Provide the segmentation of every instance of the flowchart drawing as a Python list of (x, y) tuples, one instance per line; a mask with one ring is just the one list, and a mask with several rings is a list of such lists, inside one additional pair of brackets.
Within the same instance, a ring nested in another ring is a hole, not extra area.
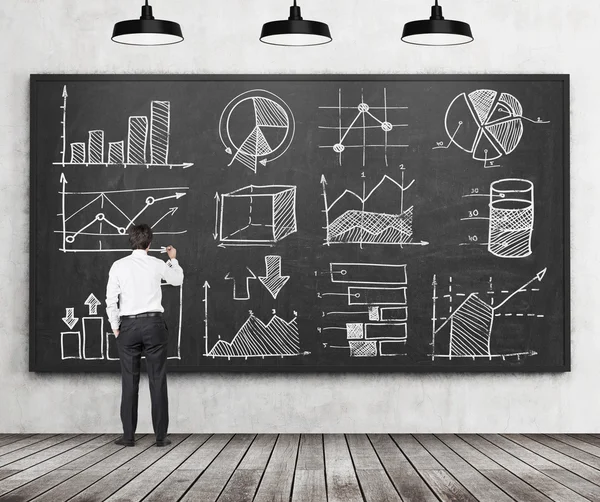
[(296, 186), (275, 185), (263, 186), (250, 185), (226, 194), (221, 194), (217, 200), (216, 225), (219, 231), (215, 236), (220, 238), (221, 246), (271, 246), (297, 231), (296, 208)]
[[(329, 273), (331, 284), (344, 287), (347, 291), (323, 292), (318, 294), (319, 298), (330, 297), (346, 297), (348, 310), (323, 312), (323, 317), (335, 316), (347, 321), (343, 326), (328, 326), (320, 328), (320, 332), (335, 332), (329, 339), (338, 340), (339, 334), (344, 333), (346, 340), (346, 345), (338, 341), (323, 343), (325, 349), (348, 349), (350, 357), (400, 356), (406, 354), (408, 312), (407, 297), (408, 282), (406, 264), (354, 263), (330, 263)], [(354, 310), (354, 307), (361, 307), (368, 310)], [(366, 317), (364, 321), (357, 316)]]
[(278, 96), (268, 91), (260, 89), (256, 89), (242, 93), (229, 102), (221, 114), (219, 126), (220, 138), (225, 148), (227, 154), (232, 155), (229, 167), (236, 161), (256, 173), (258, 164), (265, 166), (281, 157), (289, 148), (293, 140), (295, 132), (295, 122), (293, 114), (288, 105)]
[[(530, 284), (542, 281), (547, 271), (546, 267), (538, 273), (530, 280), (507, 296), (499, 303), (494, 306), (493, 297), (490, 304), (480, 298), (479, 293), (472, 293), (445, 317), (441, 325), (437, 327), (438, 313), (436, 309), (438, 297), (436, 275), (433, 279), (432, 340), (432, 360), (439, 358), (451, 360), (456, 359), (468, 358), (473, 360), (484, 359), (488, 360), (513, 358), (520, 359), (524, 357), (536, 355), (534, 351), (526, 350), (508, 353), (494, 353), (491, 348), (492, 338), (494, 334), (494, 317), (501, 315), (498, 311), (516, 295), (525, 291)], [(440, 353), (436, 351), (436, 338), (443, 329), (449, 327), (449, 349), (447, 353)], [(523, 319), (544, 317), (541, 315), (520, 313), (516, 314)]]
[[(174, 235), (186, 233), (187, 230), (170, 230), (169, 219), (177, 212), (177, 207), (169, 207), (171, 203), (180, 199), (187, 194), (188, 187), (157, 188), (103, 191), (67, 191), (66, 186), (68, 182), (63, 173), (60, 179), (61, 213), (57, 216), (61, 218), (61, 230), (54, 231), (62, 236), (61, 252), (94, 252), (129, 251), (127, 232), (130, 226), (143, 221), (156, 221), (152, 227), (156, 237), (155, 242), (159, 243), (162, 235)], [(161, 252), (159, 247), (150, 251)]]
[(522, 106), (518, 99), (510, 94), (489, 89), (481, 89), (468, 93), (462, 93), (455, 97), (448, 107), (445, 117), (445, 127), (449, 140), (447, 144), (440, 143), (433, 149), (448, 148), (453, 144), (462, 150), (471, 154), (473, 159), (484, 162), (484, 167), (497, 167), (493, 161), (510, 154), (516, 149), (522, 138), (524, 128), (523, 120), (538, 124), (545, 124), (550, 122), (539, 119), (533, 120), (524, 116)]
[[(195, 164), (189, 162), (173, 163), (168, 160), (170, 139), (171, 113), (171, 101), (150, 101), (150, 119), (146, 115), (128, 117), (128, 133), (127, 140), (109, 141), (107, 155), (105, 155), (105, 143), (106, 133), (102, 130), (92, 130), (88, 132), (87, 143), (79, 141), (70, 143), (71, 158), (67, 162), (67, 116), (68, 94), (66, 84), (63, 88), (61, 111), (62, 109), (61, 134), (62, 148), (60, 161), (52, 164), (63, 166), (106, 166), (161, 168), (189, 168)], [(125, 153), (125, 143), (128, 147)], [(148, 142), (150, 151), (148, 156)]]
[(325, 208), (326, 226), (326, 234), (325, 245), (338, 244), (355, 244), (412, 245), (427, 245), (427, 241), (413, 242), (413, 205), (408, 208), (404, 208), (404, 193), (413, 185), (414, 180), (407, 185), (404, 184), (404, 171), (402, 171), (402, 180), (400, 184), (387, 175), (383, 176), (380, 182), (367, 194), (364, 179), (362, 195), (347, 189), (329, 205), (327, 199), (327, 183), (325, 177), (321, 178)]
[[(362, 149), (362, 166), (366, 165), (367, 149), (383, 149), (386, 167), (388, 163), (388, 150), (393, 149), (401, 149), (406, 148), (410, 145), (389, 141), (390, 135), (394, 133), (394, 138), (399, 137), (401, 128), (409, 127), (407, 123), (401, 123), (399, 111), (409, 109), (404, 106), (388, 106), (387, 88), (384, 88), (379, 104), (365, 102), (364, 90), (361, 90), (360, 101), (352, 106), (344, 106), (341, 87), (338, 92), (338, 106), (320, 106), (321, 110), (336, 110), (338, 113), (336, 125), (329, 125), (319, 126), (320, 130), (337, 132), (335, 139), (331, 136), (333, 144), (321, 145), (320, 148), (330, 149), (338, 155), (338, 160), (340, 167), (342, 163), (342, 153), (347, 149)], [(381, 139), (375, 141), (373, 132), (381, 132)], [(398, 117), (397, 123), (391, 123), (392, 117)]]

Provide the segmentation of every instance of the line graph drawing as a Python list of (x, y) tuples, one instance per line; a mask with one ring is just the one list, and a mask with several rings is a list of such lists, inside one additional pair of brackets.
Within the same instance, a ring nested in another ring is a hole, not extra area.
[(478, 189), (473, 193), (463, 196), (464, 198), (471, 197), (484, 197), (488, 198), (489, 216), (481, 216), (478, 209), (469, 210), (469, 216), (461, 219), (461, 221), (469, 222), (475, 220), (484, 220), (488, 222), (487, 236), (488, 242), (479, 242), (477, 235), (469, 235), (469, 242), (464, 242), (459, 245), (474, 245), (485, 246), (490, 253), (501, 258), (517, 259), (529, 256), (533, 253), (532, 244), (534, 225), (534, 183), (528, 180), (519, 178), (506, 178), (491, 183), (489, 193), (479, 193)]
[(536, 124), (545, 124), (550, 123), (539, 118), (534, 120), (524, 116), (522, 106), (518, 99), (511, 94), (488, 89), (479, 89), (469, 93), (462, 93), (455, 97), (447, 109), (444, 121), (445, 129), (449, 139), (448, 143), (440, 142), (432, 149), (446, 149), (453, 145), (468, 153), (472, 154), (473, 159), (483, 162), (485, 168), (498, 167), (494, 161), (512, 153), (517, 147), (522, 139), (524, 129), (523, 120)]
[(290, 278), (290, 276), (282, 276), (282, 261), (281, 256), (269, 255), (265, 257), (265, 270), (266, 268), (265, 276), (260, 276), (259, 279), (262, 284), (269, 292), (274, 299), (276, 299), (278, 295)]
[[(399, 111), (408, 110), (407, 106), (388, 106), (387, 88), (383, 89), (380, 105), (365, 102), (364, 89), (361, 89), (360, 102), (351, 106), (343, 106), (342, 88), (338, 92), (338, 106), (319, 106), (320, 110), (334, 110), (338, 112), (336, 125), (329, 125), (319, 126), (319, 130), (337, 132), (336, 137), (331, 136), (332, 144), (322, 145), (318, 148), (331, 149), (338, 155), (338, 165), (342, 166), (342, 153), (347, 149), (362, 149), (362, 164), (364, 167), (366, 163), (367, 149), (383, 149), (386, 167), (388, 163), (388, 149), (408, 148), (408, 144), (397, 144), (389, 142), (389, 135), (409, 125), (405, 123), (392, 123), (390, 115), (397, 116)], [(367, 132), (382, 132), (382, 139), (378, 141), (373, 141)]]
[(253, 246), (258, 245), (271, 246), (297, 231), (296, 208), (296, 186), (278, 185), (272, 185), (262, 186), (250, 185), (226, 194), (222, 194), (216, 200), (216, 221), (215, 226), (218, 230), (221, 246)]
[(237, 161), (255, 173), (259, 163), (263, 166), (276, 160), (286, 153), (292, 143), (295, 132), (295, 121), (293, 113), (285, 101), (273, 93), (262, 89), (253, 89), (240, 94), (230, 101), (222, 112), (219, 123), (219, 132), (221, 141), (227, 154), (232, 156), (228, 166)]
[[(174, 235), (186, 233), (187, 230), (170, 230), (168, 223), (177, 211), (177, 207), (163, 207), (172, 201), (182, 199), (187, 193), (188, 187), (156, 188), (101, 191), (67, 191), (66, 186), (68, 182), (63, 172), (60, 179), (61, 213), (57, 214), (61, 219), (61, 230), (54, 231), (62, 236), (61, 252), (93, 252), (130, 251), (127, 246), (127, 231), (131, 225), (141, 222), (142, 215), (145, 221), (154, 221), (153, 230), (156, 237), (155, 242), (159, 244), (162, 235)], [(163, 252), (160, 246), (151, 251)]]
[[(532, 283), (542, 281), (548, 269), (544, 268), (531, 279), (508, 295), (499, 303), (494, 305), (493, 295), (489, 304), (480, 298), (479, 293), (471, 293), (453, 310), (449, 310), (449, 315), (443, 318), (437, 317), (438, 313), (436, 309), (438, 297), (437, 286), (437, 276), (434, 275), (432, 285), (433, 289), (432, 300), (432, 353), (430, 354), (432, 361), (438, 358), (450, 360), (468, 358), (474, 361), (478, 359), (488, 359), (488, 360), (513, 358), (520, 359), (524, 357), (537, 355), (535, 351), (528, 350), (506, 353), (494, 353), (491, 346), (494, 330), (494, 319), (500, 315), (498, 311), (514, 297), (518, 294), (525, 292)], [(436, 352), (436, 340), (443, 328), (449, 328), (449, 348), (447, 353)], [(542, 315), (519, 313), (514, 317), (544, 317)], [(437, 320), (443, 320), (442, 324), (437, 327)], [(492, 290), (487, 292), (493, 294)]]
[[(407, 291), (408, 279), (405, 264), (359, 263), (347, 263), (331, 262), (329, 272), (331, 284), (338, 287), (338, 291), (318, 292), (318, 298), (333, 297), (345, 297), (348, 309), (341, 311), (335, 310), (323, 311), (323, 319), (330, 315), (339, 316), (347, 322), (342, 326), (326, 326), (319, 328), (319, 332), (328, 334), (328, 342), (323, 342), (324, 349), (348, 349), (350, 357), (400, 356), (406, 354), (408, 312), (407, 299)], [(341, 330), (345, 338), (345, 345), (340, 342)], [(361, 311), (351, 310), (357, 306), (362, 307)], [(340, 292), (339, 287), (345, 288), (346, 292)], [(359, 315), (365, 319), (354, 317)]]
[[(67, 115), (68, 95), (67, 86), (64, 85), (62, 95), (61, 143), (62, 141), (61, 160), (52, 165), (69, 166), (139, 167), (154, 168), (180, 168), (187, 169), (195, 164), (190, 162), (174, 163), (170, 162), (168, 158), (171, 135), (171, 102), (155, 100), (150, 102), (150, 120), (145, 116), (129, 116), (128, 121), (127, 152), (125, 152), (125, 141), (108, 141), (108, 157), (105, 156), (105, 130), (92, 130), (88, 131), (87, 143), (79, 141), (70, 143), (71, 156), (69, 162), (66, 157), (67, 147)], [(149, 142), (150, 155), (147, 154)]]
[(404, 171), (402, 171), (402, 179), (400, 184), (387, 175), (383, 176), (380, 182), (367, 194), (365, 180), (363, 179), (362, 195), (347, 189), (336, 199), (328, 205), (327, 188), (327, 181), (323, 175), (321, 179), (325, 209), (326, 229), (325, 245), (340, 244), (359, 244), (362, 248), (363, 244), (406, 245), (428, 245), (427, 241), (413, 242), (413, 205), (408, 208), (404, 208), (404, 193), (414, 184), (414, 179), (406, 186), (404, 182)]

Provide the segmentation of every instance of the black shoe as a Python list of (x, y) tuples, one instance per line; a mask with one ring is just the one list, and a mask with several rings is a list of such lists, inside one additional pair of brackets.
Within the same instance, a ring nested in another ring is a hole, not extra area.
[(171, 444), (171, 440), (167, 438), (164, 438), (166, 439), (156, 441), (156, 446), (159, 447), (163, 447), (167, 446)]
[(114, 444), (122, 446), (132, 447), (135, 446), (135, 441), (131, 440), (127, 440), (123, 437), (120, 438), (114, 441)]

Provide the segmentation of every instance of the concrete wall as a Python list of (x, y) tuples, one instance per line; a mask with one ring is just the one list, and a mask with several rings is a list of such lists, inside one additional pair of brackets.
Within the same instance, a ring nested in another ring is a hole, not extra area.
[[(118, 432), (119, 378), (115, 375), (37, 375), (28, 373), (28, 263), (29, 103), (28, 78), (30, 73), (438, 73), (570, 73), (572, 77), (572, 228), (573, 372), (566, 375), (172, 375), (170, 381), (172, 432), (247, 432), (464, 431), (600, 431), (600, 401), (597, 390), (600, 383), (600, 333), (598, 264), (600, 239), (598, 235), (600, 180), (598, 173), (600, 104), (599, 89), (597, 10), (593, 2), (566, 2), (562, 0), (446, 0), (446, 16), (470, 21), (477, 39), (474, 44), (457, 48), (422, 48), (404, 45), (399, 39), (404, 21), (427, 16), (430, 2), (419, 0), (303, 0), (304, 16), (329, 21), (336, 41), (326, 47), (302, 49), (267, 47), (256, 41), (262, 22), (286, 15), (288, 3), (281, 0), (153, 1), (156, 15), (181, 21), (187, 39), (184, 44), (163, 48), (135, 48), (119, 46), (109, 40), (114, 21), (137, 16), (140, 1), (2, 0), (0, 8), (0, 233), (4, 249), (0, 269), (0, 432)], [(140, 432), (151, 431), (148, 393), (145, 379), (142, 383)]]

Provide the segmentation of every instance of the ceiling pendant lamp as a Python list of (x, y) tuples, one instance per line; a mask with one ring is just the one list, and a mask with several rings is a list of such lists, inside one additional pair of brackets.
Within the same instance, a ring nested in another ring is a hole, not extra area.
[(474, 39), (469, 24), (459, 21), (443, 19), (442, 11), (442, 7), (438, 5), (438, 0), (435, 0), (435, 4), (432, 8), (432, 14), (430, 19), (413, 21), (405, 24), (402, 36), (403, 41), (410, 44), (433, 46), (443, 46), (460, 45), (472, 42)]
[(317, 21), (304, 20), (301, 15), (301, 11), (295, 0), (290, 9), (290, 16), (288, 20), (281, 20), (268, 22), (263, 26), (260, 38), (261, 42), (272, 45), (289, 46), (310, 46), (328, 44), (332, 39), (328, 25), (324, 23)]
[(117, 43), (129, 45), (149, 46), (170, 45), (178, 43), (184, 40), (180, 25), (175, 22), (163, 20), (158, 20), (153, 17), (152, 7), (148, 4), (148, 0), (146, 0), (142, 8), (142, 14), (140, 19), (128, 20), (116, 23), (113, 31), (112, 40)]

